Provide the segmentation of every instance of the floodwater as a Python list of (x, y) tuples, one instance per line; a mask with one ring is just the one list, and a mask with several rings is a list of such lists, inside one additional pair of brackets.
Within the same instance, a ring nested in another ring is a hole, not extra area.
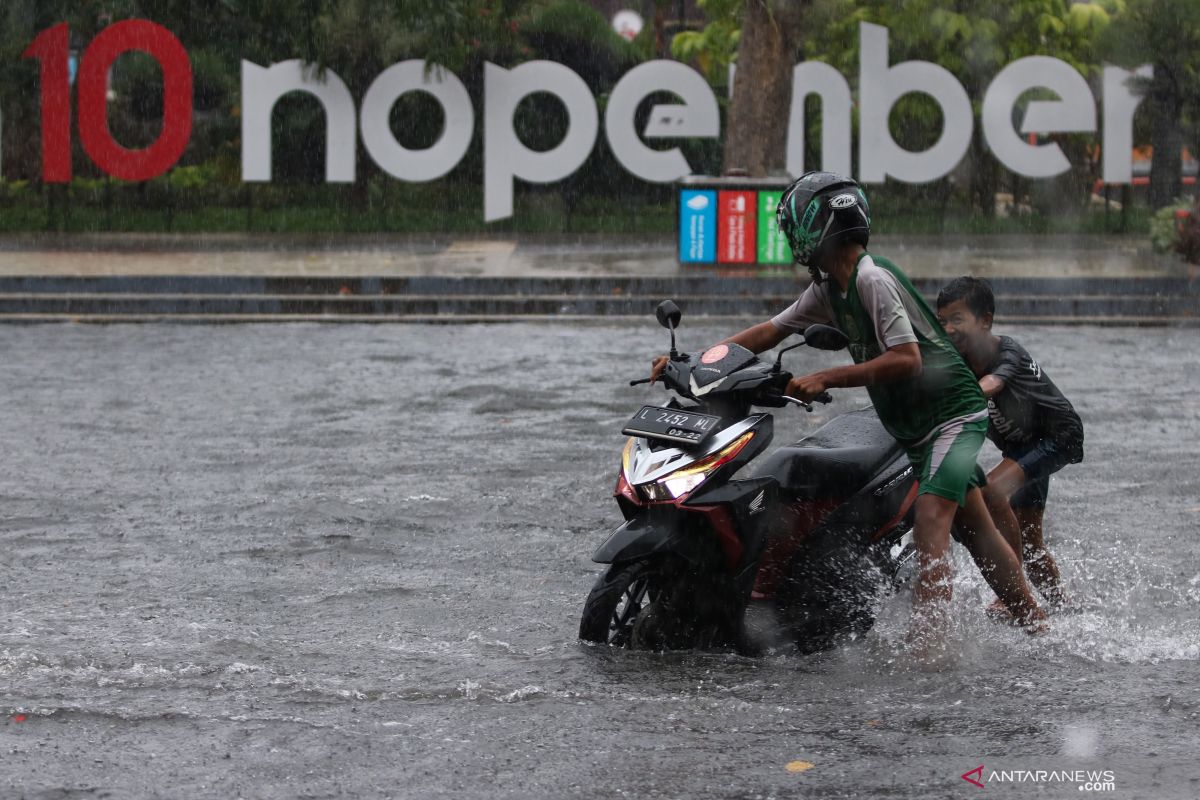
[[(857, 644), (812, 657), (631, 653), (577, 643), (578, 612), (598, 569), (589, 556), (620, 517), (610, 496), (626, 417), (662, 390), (626, 386), (667, 343), (649, 319), (639, 324), (448, 326), (55, 326), (2, 328), (4, 408), (0, 418), (0, 796), (38, 798), (402, 797), (407, 798), (959, 798), (980, 791), (959, 776), (982, 765), (989, 797), (1085, 797), (1079, 769), (1114, 787), (1098, 796), (1163, 799), (1200, 797), (1200, 547), (1200, 330), (1010, 327), (1076, 404), (1087, 428), (1087, 460), (1055, 476), (1047, 518), (1049, 540), (1081, 612), (1056, 619), (1051, 634), (1037, 639), (985, 618), (988, 593), (958, 547), (952, 659), (938, 671), (916, 668), (901, 655), (908, 597), (886, 600), (876, 629)], [(786, 409), (777, 416), (777, 444), (866, 399), (855, 389), (812, 415)], [(693, 350), (731, 331), (684, 319), (680, 346)], [(799, 350), (785, 357), (793, 370), (843, 361), (845, 355)]]

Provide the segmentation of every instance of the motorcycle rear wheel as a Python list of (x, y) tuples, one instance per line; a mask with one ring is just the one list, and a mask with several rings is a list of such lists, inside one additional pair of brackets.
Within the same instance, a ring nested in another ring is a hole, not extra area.
[(796, 555), (793, 562), (788, 596), (781, 609), (783, 617), (788, 620), (796, 647), (802, 653), (809, 654), (832, 649), (849, 640), (866, 634), (874, 626), (876, 604), (884, 578), (868, 559), (843, 549), (836, 549), (814, 552), (814, 548), (804, 548)]

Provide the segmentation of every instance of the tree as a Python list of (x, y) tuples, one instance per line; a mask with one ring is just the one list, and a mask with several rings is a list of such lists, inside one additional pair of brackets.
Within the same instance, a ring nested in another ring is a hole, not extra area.
[[(1097, 72), (1096, 45), (1100, 30), (1108, 24), (1108, 13), (1100, 6), (1081, 12), (1067, 0), (1018, 0), (1002, 4), (991, 0), (959, 0), (953, 4), (934, 0), (909, 0), (899, 3), (888, 0), (831, 0), (833, 26), (806, 41), (808, 56), (828, 61), (848, 75), (857, 71), (859, 22), (870, 22), (890, 28), (890, 62), (918, 59), (932, 61), (952, 72), (972, 98), (975, 123), (967, 157), (968, 189), (973, 204), (986, 216), (995, 212), (994, 196), (1001, 186), (1001, 167), (988, 148), (979, 120), (983, 95), (994, 76), (1009, 62), (1031, 55), (1051, 55), (1069, 63), (1089, 78)], [(932, 145), (929, 135), (941, 125), (941, 115), (933, 104), (917, 94), (902, 99), (893, 110), (891, 124), (899, 144), (911, 148)], [(1078, 137), (1059, 142), (1077, 155), (1073, 162), (1086, 162), (1086, 140)], [(1074, 176), (1076, 200), (1081, 204), (1087, 196), (1082, 187), (1088, 182), (1082, 174)]]
[(675, 35), (671, 51), (676, 58), (697, 65), (714, 87), (726, 86), (729, 66), (736, 62), (737, 67), (727, 106), (724, 143), (724, 169), (759, 176), (782, 172), (786, 165), (786, 124), (779, 124), (779, 111), (790, 103), (792, 67), (797, 59), (800, 23), (809, 0), (697, 0), (708, 21), (702, 31), (686, 31)]
[[(809, 0), (785, 3), (778, 0), (703, 0), (701, 4), (710, 22), (702, 32), (679, 34), (672, 47), (676, 57), (696, 63), (716, 86), (726, 65), (735, 58), (738, 67), (726, 128), (726, 168), (742, 168), (757, 176), (784, 169), (787, 136), (777, 120), (791, 102), (791, 67), (801, 59), (827, 61), (849, 77), (858, 73), (859, 23), (868, 21), (890, 29), (892, 62), (913, 59), (932, 60), (956, 75), (974, 101), (977, 117), (984, 91), (996, 73), (1011, 61), (1032, 54), (1050, 54), (1069, 62), (1088, 77), (1097, 73), (1097, 39), (1122, 0), (1080, 6), (1064, 0), (1019, 0), (1005, 4), (989, 0), (959, 0), (953, 4), (938, 0)], [(899, 143), (914, 150), (931, 145), (942, 117), (929, 99), (913, 94), (898, 102), (890, 122)], [(969, 156), (969, 189), (975, 203), (987, 214), (992, 211), (1001, 171), (976, 123)], [(1078, 137), (1063, 142), (1079, 153), (1086, 153), (1086, 141)], [(819, 117), (806, 115), (815, 130)]]
[(683, 31), (674, 36), (671, 45), (672, 55), (678, 60), (696, 65), (713, 86), (726, 86), (729, 66), (735, 59), (741, 34), (743, 0), (697, 0), (697, 4), (704, 13), (708, 21), (701, 31)]
[(786, 166), (787, 124), (780, 124), (781, 110), (789, 108), (792, 89), (792, 70), (797, 56), (800, 30), (804, 12), (810, 3), (799, 0), (745, 0), (742, 31), (738, 43), (737, 69), (727, 118), (724, 160), (726, 171), (743, 170), (749, 175), (759, 177), (783, 172)]
[[(1114, 60), (1130, 67), (1149, 62), (1155, 71), (1152, 78), (1139, 82), (1145, 96), (1151, 118), (1153, 155), (1151, 169), (1149, 198), (1151, 206), (1157, 209), (1169, 205), (1181, 192), (1181, 151), (1185, 141), (1186, 122), (1200, 123), (1200, 4), (1193, 0), (1129, 0), (1125, 13), (1119, 16), (1105, 36), (1106, 49)], [(1192, 134), (1193, 152), (1200, 152), (1200, 142), (1193, 127)]]

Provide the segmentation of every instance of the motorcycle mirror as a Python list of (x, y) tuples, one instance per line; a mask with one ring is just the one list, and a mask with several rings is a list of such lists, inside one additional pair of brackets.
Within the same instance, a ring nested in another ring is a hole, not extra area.
[(660, 325), (669, 329), (671, 338), (671, 347), (669, 356), (672, 361), (680, 358), (676, 347), (675, 331), (683, 315), (677, 305), (672, 300), (664, 300), (656, 308), (656, 317)]
[(805, 343), (817, 349), (836, 351), (847, 347), (849, 343), (848, 337), (838, 329), (822, 324), (812, 324), (805, 329), (804, 333)]
[(805, 345), (806, 341), (801, 341), (797, 343), (781, 349), (782, 350), (777, 351), (777, 356), (771, 370), (772, 374), (777, 374), (781, 372), (782, 366), (782, 358), (783, 354), (789, 351)]
[(681, 320), (682, 314), (677, 305), (672, 300), (664, 300), (656, 308), (656, 317), (660, 325), (666, 328), (671, 329), (677, 328)]

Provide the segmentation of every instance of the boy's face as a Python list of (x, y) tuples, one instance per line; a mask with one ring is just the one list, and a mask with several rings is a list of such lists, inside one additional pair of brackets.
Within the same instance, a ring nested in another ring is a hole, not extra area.
[(963, 300), (956, 300), (938, 308), (937, 317), (948, 336), (959, 351), (964, 352), (985, 340), (990, 333), (992, 320), (992, 315), (988, 313), (979, 318), (968, 308)]

